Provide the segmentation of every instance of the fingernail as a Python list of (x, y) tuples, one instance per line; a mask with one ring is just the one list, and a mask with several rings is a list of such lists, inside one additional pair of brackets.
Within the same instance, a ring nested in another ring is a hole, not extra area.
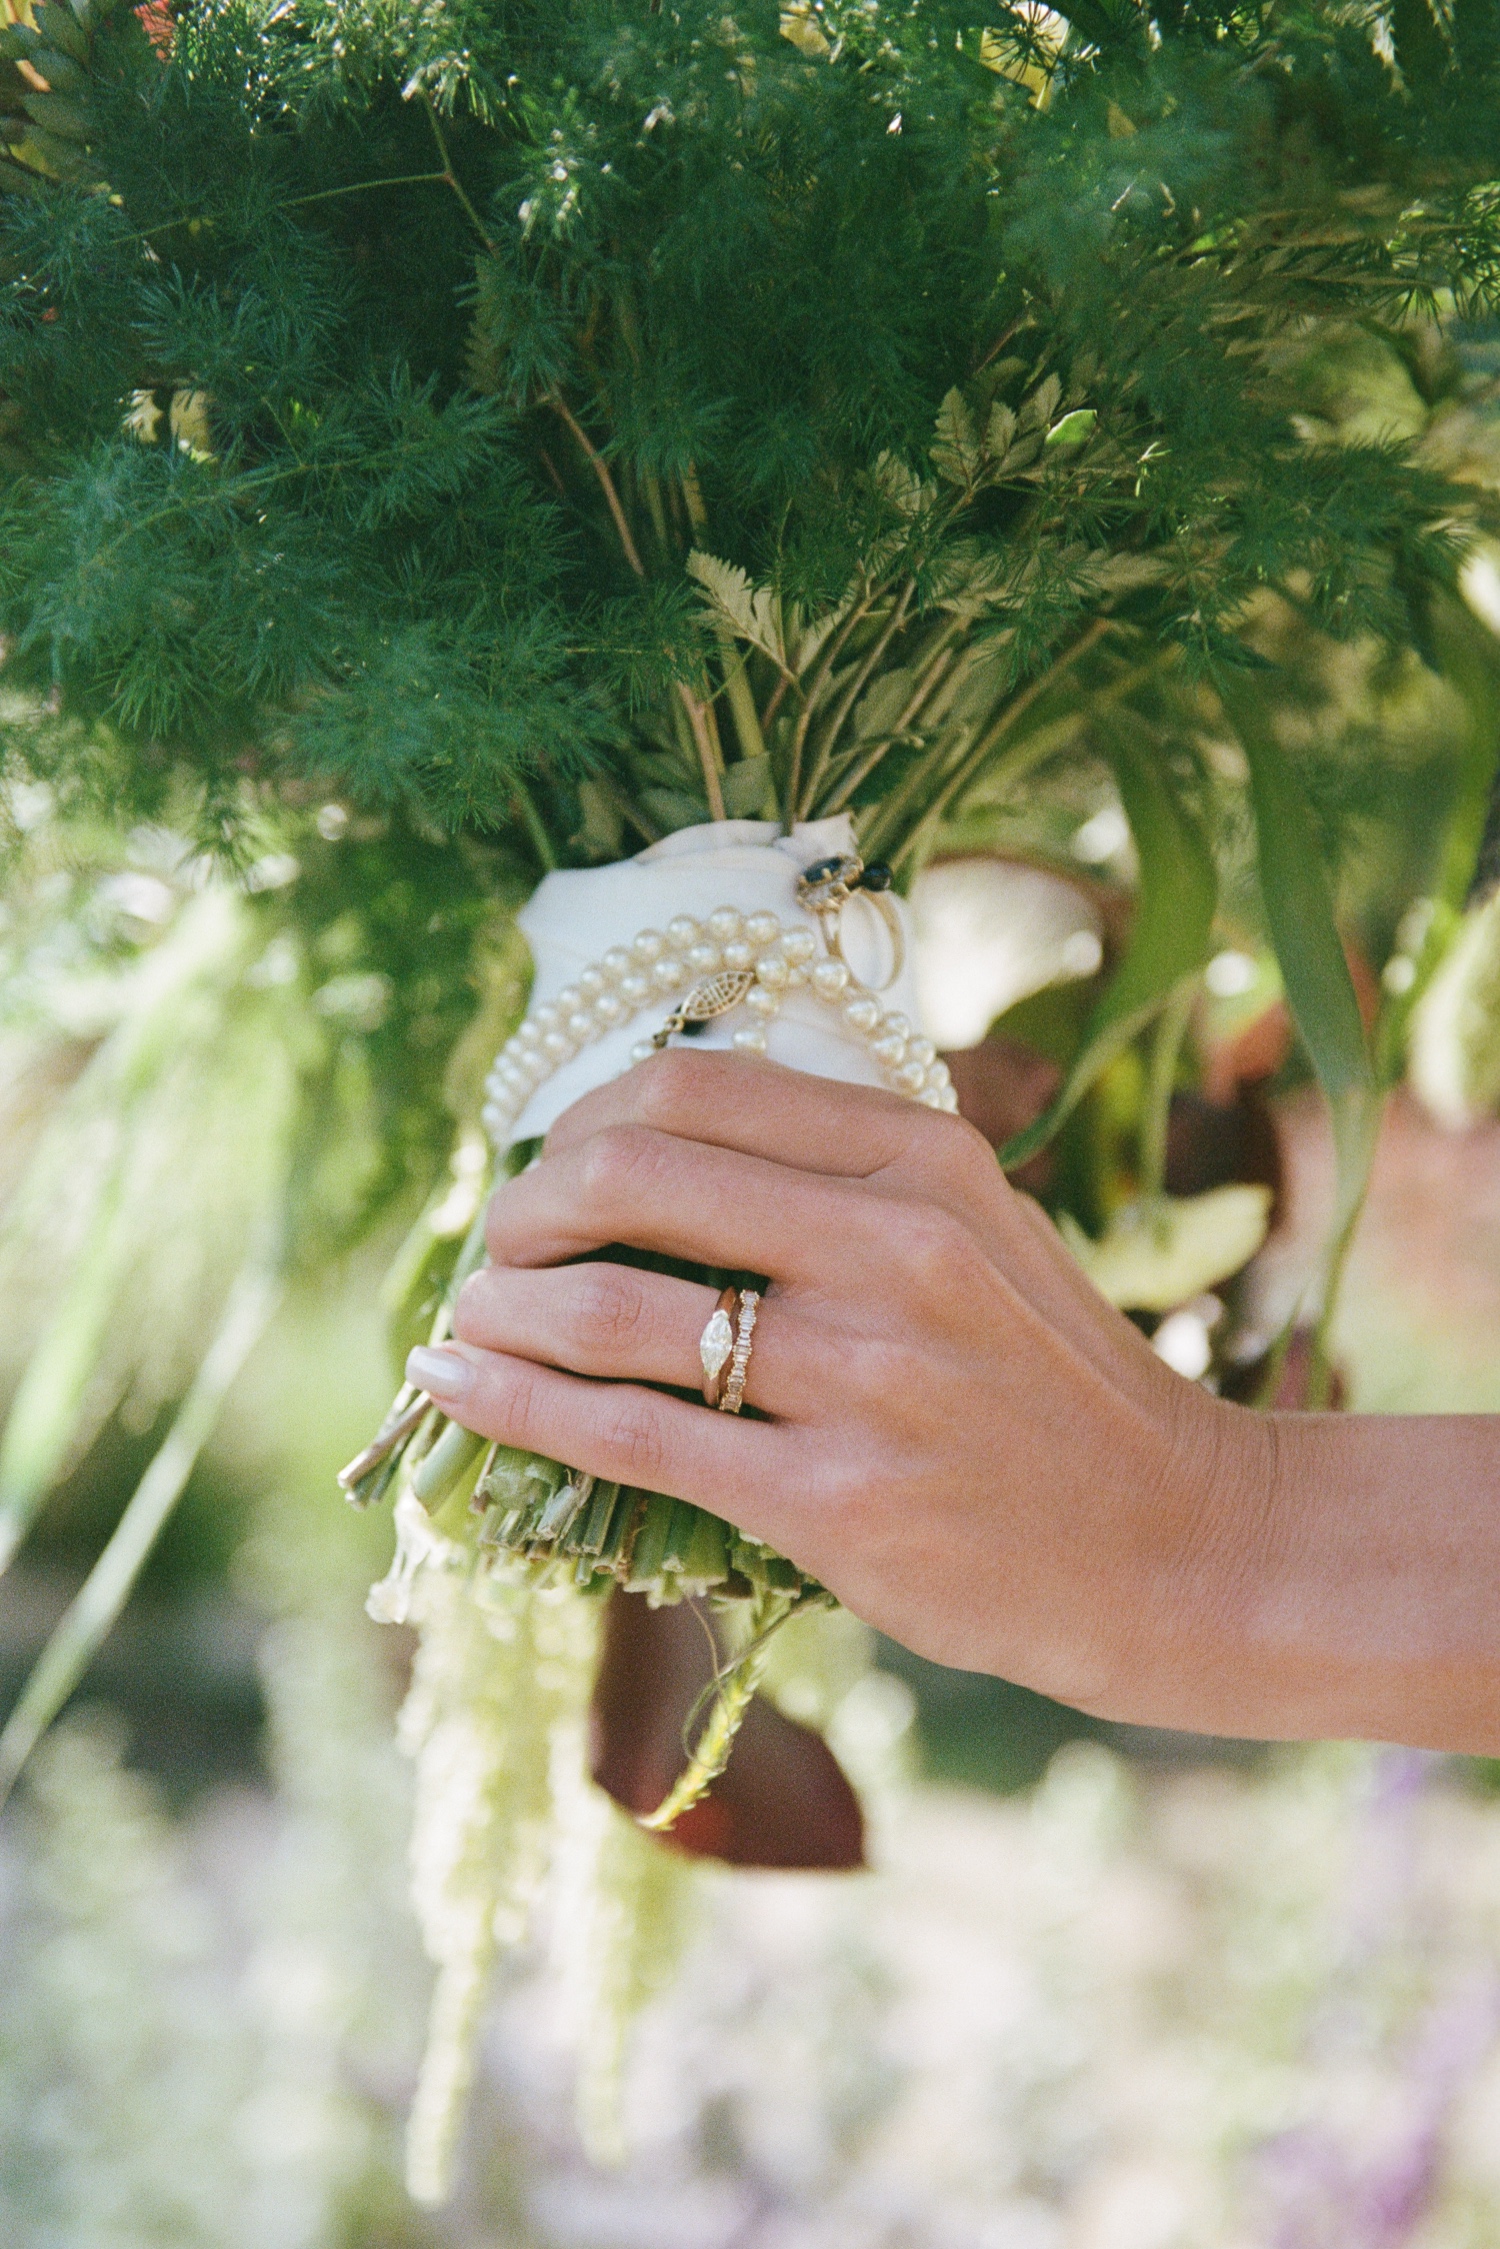
[(473, 1365), (457, 1353), (446, 1349), (419, 1347), (410, 1350), (406, 1364), (407, 1379), (437, 1400), (457, 1401), (470, 1389), (475, 1375)]

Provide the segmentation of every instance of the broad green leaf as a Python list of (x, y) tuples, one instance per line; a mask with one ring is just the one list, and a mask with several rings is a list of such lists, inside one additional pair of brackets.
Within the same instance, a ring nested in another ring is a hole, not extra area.
[(1062, 396), (1062, 384), (1059, 376), (1052, 374), (1047, 377), (1037, 390), (1024, 400), (1019, 413), (1018, 426), (1019, 430), (1036, 429), (1045, 430), (1050, 424)]
[(730, 818), (751, 818), (774, 817), (774, 786), (769, 755), (745, 759), (728, 767), (722, 778), (722, 790), (726, 814)]
[(1411, 1020), (1411, 1082), (1427, 1109), (1450, 1130), (1467, 1129), (1500, 1108), (1500, 893), (1496, 892), (1466, 915)]
[(930, 456), (940, 476), (953, 485), (967, 489), (977, 480), (984, 460), (984, 453), (971, 412), (959, 389), (953, 387), (945, 396), (938, 411)]
[(908, 667), (898, 667), (878, 675), (860, 699), (853, 715), (851, 730), (855, 740), (864, 741), (889, 733), (911, 699), (916, 674)]
[[(1433, 634), (1443, 674), (1462, 699), (1466, 713), (1461, 763), (1435, 885), (1429, 898), (1415, 903), (1410, 922), (1402, 922), (1402, 949), (1411, 972), (1404, 989), (1387, 981), (1378, 1026), (1376, 1061), (1382, 1084), (1395, 1083), (1406, 1063), (1410, 1042), (1414, 1071), (1417, 1066), (1416, 1045), (1424, 1037), (1418, 1023), (1429, 987), (1448, 978), (1447, 960), (1466, 923), (1464, 909), (1476, 877), (1500, 753), (1500, 651), (1494, 634), (1457, 602), (1444, 597), (1433, 604)], [(1436, 1113), (1458, 1114), (1452, 1099), (1440, 1095)], [(1435, 1059), (1430, 1023), (1423, 1073)], [(1449, 1003), (1440, 1000), (1435, 1014), (1440, 1018)]]
[(1083, 444), (1092, 433), (1097, 423), (1097, 413), (1095, 409), (1079, 408), (1065, 415), (1050, 429), (1044, 443), (1048, 449), (1069, 449)]
[(87, 66), (90, 60), (90, 45), (88, 36), (72, 9), (57, 4), (57, 0), (41, 0), (31, 11), (36, 31), (42, 40), (59, 49), (77, 65)]
[(46, 182), (41, 176), (0, 156), (0, 193), (7, 190), (24, 193), (39, 197), (46, 192)]
[(1207, 958), (1217, 899), (1217, 880), (1212, 854), (1199, 821), (1184, 803), (1162, 761), (1121, 729), (1111, 754), (1117, 781), (1136, 846), (1140, 869), (1134, 928), (1124, 962), (1090, 1018), (1079, 1054), (1055, 1100), (1037, 1121), (1000, 1150), (1000, 1162), (1008, 1169), (1020, 1164), (1044, 1147), (1106, 1067), (1141, 1030), (1184, 978), (1197, 972)]
[(987, 449), (993, 461), (1002, 462), (1008, 453), (1016, 432), (1016, 414), (1002, 401), (998, 401), (991, 407), (986, 436)]
[(1058, 1228), (1084, 1271), (1107, 1300), (1122, 1310), (1168, 1311), (1211, 1288), (1240, 1270), (1262, 1246), (1269, 1220), (1272, 1193), (1263, 1185), (1235, 1183), (1189, 1198), (1164, 1197), (1149, 1203), (1134, 1203), (1115, 1215), (1101, 1239), (1091, 1240), (1066, 1212), (1059, 1214)]
[(878, 491), (900, 514), (910, 518), (916, 516), (932, 497), (935, 487), (927, 486), (901, 461), (890, 452), (882, 452), (876, 459), (872, 473), (872, 481)]
[(1333, 1243), (1344, 1244), (1363, 1201), (1379, 1118), (1380, 1096), (1365, 1030), (1335, 919), (1333, 899), (1310, 805), (1301, 784), (1285, 756), (1254, 688), (1239, 678), (1220, 682), (1219, 693), (1248, 760), (1263, 905), (1289, 1004), (1331, 1111), (1338, 1174)]

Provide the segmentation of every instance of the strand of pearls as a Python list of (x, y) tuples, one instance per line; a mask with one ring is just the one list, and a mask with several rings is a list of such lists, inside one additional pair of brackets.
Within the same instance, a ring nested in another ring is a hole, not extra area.
[[(890, 1088), (933, 1108), (953, 1112), (958, 1106), (947, 1067), (902, 1012), (884, 1012), (877, 996), (858, 984), (843, 960), (818, 956), (818, 938), (806, 925), (786, 926), (767, 909), (747, 914), (726, 904), (700, 922), (686, 915), (674, 918), (664, 931), (642, 929), (627, 946), (613, 947), (552, 1000), (532, 1009), (497, 1057), (486, 1082), (482, 1123), (495, 1148), (504, 1152), (515, 1122), (535, 1090), (584, 1047), (653, 1006), (667, 1005), (701, 980), (725, 969), (750, 971), (756, 979), (741, 1003), (752, 1020), (731, 1035), (734, 1048), (764, 1053), (768, 1029), (788, 992), (807, 989), (864, 1039)], [(645, 1060), (656, 1050), (649, 1038), (631, 1048), (631, 1062)]]

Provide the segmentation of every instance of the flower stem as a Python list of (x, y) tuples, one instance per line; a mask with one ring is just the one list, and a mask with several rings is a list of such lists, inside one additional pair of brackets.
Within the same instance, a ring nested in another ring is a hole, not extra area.
[(720, 779), (720, 770), (706, 720), (705, 707), (686, 685), (679, 681), (677, 690), (683, 708), (687, 716), (702, 772), (710, 817), (717, 821), (724, 821), (726, 814)]
[(558, 393), (550, 392), (545, 401), (559, 416), (584, 453), (599, 483), (616, 528), (627, 563), (637, 577), (644, 579), (646, 574), (616, 486), (607, 464)]
[(1169, 996), (1158, 1019), (1151, 1049), (1139, 1145), (1140, 1193), (1143, 1202), (1156, 1203), (1164, 1191), (1170, 1107), (1180, 1052), (1198, 988), (1197, 976), (1186, 977)]
[(476, 208), (454, 172), (450, 154), (430, 94), (423, 88), (418, 97), (426, 113), (443, 166), (440, 178), (454, 193), (486, 251), (494, 255), (497, 245), (485, 228)]

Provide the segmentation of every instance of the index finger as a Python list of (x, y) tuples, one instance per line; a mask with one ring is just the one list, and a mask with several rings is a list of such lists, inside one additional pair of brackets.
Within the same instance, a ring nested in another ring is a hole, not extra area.
[(868, 1180), (908, 1159), (930, 1129), (955, 1129), (956, 1119), (917, 1106), (900, 1094), (811, 1074), (752, 1056), (714, 1050), (668, 1049), (581, 1097), (557, 1119), (547, 1134), (546, 1153), (563, 1152), (613, 1125), (644, 1125), (676, 1136), (783, 1163), (792, 1149), (799, 1169), (827, 1176)]

